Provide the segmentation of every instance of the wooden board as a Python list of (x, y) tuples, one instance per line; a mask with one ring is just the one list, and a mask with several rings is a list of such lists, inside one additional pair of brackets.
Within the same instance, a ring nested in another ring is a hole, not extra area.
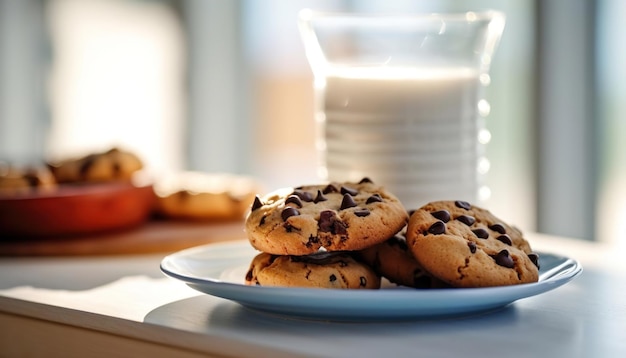
[(8, 241), (0, 242), (0, 256), (46, 256), (107, 255), (170, 252), (176, 251), (186, 248), (213, 242), (242, 239), (246, 237), (244, 231), (244, 225), (242, 221), (223, 223), (205, 223), (174, 221), (151, 221), (137, 228), (118, 232), (76, 237), (55, 237), (43, 239), (23, 239), (16, 241)]

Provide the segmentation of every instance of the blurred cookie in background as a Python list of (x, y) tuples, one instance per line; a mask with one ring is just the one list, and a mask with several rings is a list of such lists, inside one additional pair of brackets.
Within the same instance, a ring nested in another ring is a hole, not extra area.
[(37, 166), (32, 166), (20, 167), (6, 163), (0, 161), (0, 195), (15, 195), (35, 193), (48, 192), (54, 190), (57, 186), (57, 182), (49, 169), (45, 165)]
[(143, 163), (137, 155), (129, 151), (123, 150), (116, 147), (103, 152), (93, 153), (81, 157), (66, 159), (49, 163), (50, 168), (57, 181), (61, 183), (106, 182), (120, 180), (130, 180), (134, 174), (143, 168)]
[(185, 171), (156, 179), (154, 185), (156, 197), (156, 216), (167, 219), (209, 221), (225, 221), (242, 220), (249, 209), (260, 187), (256, 181), (249, 177), (240, 175)]

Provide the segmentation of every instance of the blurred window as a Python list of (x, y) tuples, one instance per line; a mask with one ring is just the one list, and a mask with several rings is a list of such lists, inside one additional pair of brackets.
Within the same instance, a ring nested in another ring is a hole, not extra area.
[(626, 2), (618, 0), (598, 1), (596, 32), (597, 30), (596, 87), (596, 112), (592, 120), (597, 126), (595, 137), (598, 155), (592, 169), (597, 173), (595, 199), (597, 204), (596, 217), (596, 239), (604, 241), (618, 241), (626, 249), (626, 66), (626, 44), (624, 40), (626, 33)]
[(297, 28), (297, 13), (303, 8), (332, 11), (385, 12), (417, 12), (495, 9), (507, 13), (507, 24), (491, 68), (491, 83), (486, 95), (492, 109), (486, 123), (492, 137), (486, 151), (491, 164), (487, 182), (492, 193), (487, 207), (523, 229), (588, 239), (612, 240), (626, 236), (626, 144), (625, 63), (626, 4), (622, 1), (551, 0), (387, 1), (240, 0), (236, 1), (167, 0), (0, 0), (0, 158), (30, 158), (38, 156), (62, 156), (118, 144), (138, 152), (154, 172), (183, 169), (253, 174), (270, 188), (316, 180), (314, 137), (312, 73), (307, 63)]
[(182, 167), (184, 161), (181, 143), (185, 109), (184, 95), (185, 55), (185, 39), (180, 19), (166, 2), (146, 1), (94, 0), (90, 1), (68, 0), (50, 0), (46, 4), (52, 50), (53, 54), (48, 81), (48, 89), (51, 123), (46, 150), (48, 155), (55, 157), (65, 157), (116, 146), (122, 146), (139, 154), (150, 168), (157, 171)]

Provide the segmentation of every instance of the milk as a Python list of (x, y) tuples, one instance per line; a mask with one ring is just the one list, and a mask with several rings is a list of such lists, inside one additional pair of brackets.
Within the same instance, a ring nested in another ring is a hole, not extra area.
[(316, 116), (318, 128), (317, 145), (320, 155), (320, 173), (325, 179), (335, 181), (357, 181), (366, 176), (395, 193), (409, 210), (435, 200), (463, 200), (475, 202), (482, 182), (478, 169), (483, 156), (483, 146), (477, 138), (483, 126), (478, 107), (482, 88), (477, 71), (467, 68), (427, 69), (372, 67), (348, 67), (334, 69), (316, 83)]

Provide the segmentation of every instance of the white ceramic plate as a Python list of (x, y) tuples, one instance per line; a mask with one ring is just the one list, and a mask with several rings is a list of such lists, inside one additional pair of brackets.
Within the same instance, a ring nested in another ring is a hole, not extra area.
[(161, 270), (167, 275), (183, 281), (192, 288), (207, 294), (231, 300), (249, 308), (301, 318), (349, 321), (415, 319), (479, 313), (503, 307), (517, 300), (540, 294), (554, 289), (568, 282), (582, 272), (582, 266), (574, 259), (547, 253), (540, 253), (540, 277), (537, 283), (501, 287), (465, 289), (433, 289), (423, 290), (387, 285), (379, 290), (350, 290), (246, 286), (243, 280), (252, 258), (258, 253), (245, 240), (199, 246), (174, 253), (164, 258), (161, 263)]

